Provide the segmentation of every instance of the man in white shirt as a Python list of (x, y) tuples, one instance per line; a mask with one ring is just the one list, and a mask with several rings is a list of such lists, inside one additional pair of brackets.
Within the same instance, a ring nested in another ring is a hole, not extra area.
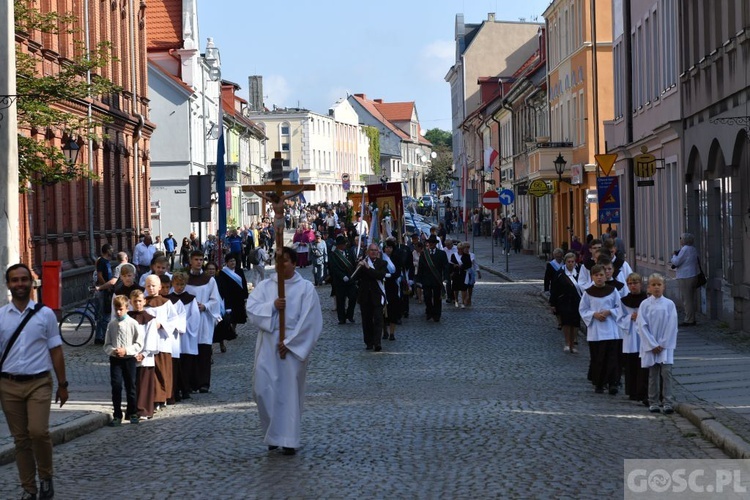
[(367, 222), (363, 218), (361, 212), (356, 213), (357, 218), (357, 222), (355, 225), (356, 230), (363, 244), (366, 244), (367, 240), (367, 237), (369, 233), (369, 226)]
[[(30, 269), (24, 264), (15, 264), (6, 270), (6, 281), (12, 297), (11, 302), (0, 309), (0, 353), (7, 353), (0, 369), (0, 399), (10, 432), (14, 438), (16, 463), (24, 492), (23, 498), (54, 498), (53, 479), (52, 443), (49, 434), (50, 404), (53, 384), (51, 371), (54, 370), (58, 383), (55, 400), (62, 407), (68, 399), (68, 387), (61, 339), (55, 315), (51, 309), (44, 307), (34, 314), (35, 303), (31, 298), (32, 278)], [(7, 350), (11, 337), (23, 320), (29, 313), (34, 315), (22, 329), (23, 341), (15, 343)], [(40, 481), (39, 489), (36, 484), (37, 469)]]
[(149, 271), (152, 258), (157, 248), (152, 244), (152, 239), (150, 235), (146, 235), (141, 243), (140, 242), (135, 246), (133, 256), (133, 263), (136, 267), (140, 276)]
[(694, 236), (690, 233), (684, 233), (680, 239), (681, 247), (679, 251), (675, 251), (671, 259), (671, 268), (676, 271), (676, 278), (678, 282), (684, 310), (684, 321), (678, 326), (695, 326), (696, 322), (695, 317), (695, 313), (697, 297), (697, 278), (700, 271), (700, 266), (698, 252), (694, 245)]

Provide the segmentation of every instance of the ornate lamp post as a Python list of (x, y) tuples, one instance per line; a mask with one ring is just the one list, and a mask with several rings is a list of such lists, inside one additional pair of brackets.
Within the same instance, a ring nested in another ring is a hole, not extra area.
[(562, 176), (564, 172), (566, 164), (567, 164), (566, 160), (562, 156), (560, 152), (557, 158), (553, 161), (555, 170), (558, 175), (558, 179), (560, 184), (562, 181)]
[(75, 140), (71, 137), (66, 144), (64, 144), (61, 148), (65, 157), (66, 163), (69, 167), (74, 166), (77, 162), (78, 156), (80, 151), (80, 147)]

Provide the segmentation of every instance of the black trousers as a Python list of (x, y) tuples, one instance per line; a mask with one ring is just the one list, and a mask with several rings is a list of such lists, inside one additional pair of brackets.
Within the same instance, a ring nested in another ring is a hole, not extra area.
[(122, 358), (114, 357), (110, 357), (110, 371), (112, 398), (114, 410), (113, 414), (114, 418), (120, 419), (124, 418), (121, 406), (122, 402), (122, 395), (123, 383), (125, 388), (126, 400), (127, 405), (125, 415), (130, 416), (137, 413), (136, 387), (136, 361), (134, 357)]
[(193, 390), (206, 389), (210, 389), (211, 375), (211, 368), (212, 348), (212, 344), (198, 344), (198, 353), (194, 368), (194, 377), (192, 386)]
[(356, 304), (356, 300), (357, 292), (356, 287), (343, 283), (338, 283), (335, 288), (335, 294), (338, 320), (340, 324), (349, 319), (353, 320)]
[(381, 346), (381, 337), (383, 329), (383, 305), (376, 306), (369, 304), (360, 304), (360, 311), (361, 309), (363, 335), (366, 346), (371, 347), (377, 347)]
[(618, 340), (589, 341), (591, 356), (591, 379), (593, 384), (598, 388), (604, 388), (605, 386), (616, 387), (619, 383), (619, 363)]
[(642, 401), (648, 399), (648, 388), (649, 368), (641, 368), (641, 361), (638, 353), (626, 353), (622, 355), (624, 360), (623, 369), (625, 376), (625, 393), (633, 400)]
[(440, 319), (442, 311), (442, 307), (441, 286), (423, 286), (424, 300), (427, 318)]

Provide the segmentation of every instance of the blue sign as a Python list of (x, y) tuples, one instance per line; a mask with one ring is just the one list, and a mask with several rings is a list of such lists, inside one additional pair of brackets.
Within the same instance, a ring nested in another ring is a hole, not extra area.
[(429, 187), (431, 192), (436, 192), (438, 188), (438, 186), (436, 182), (430, 182), (430, 183)]
[(507, 206), (513, 203), (515, 196), (513, 191), (508, 189), (502, 189), (499, 193), (499, 197), (500, 201), (503, 205)]
[(621, 208), (620, 202), (619, 181), (619, 177), (616, 176), (598, 177), (597, 180), (598, 210), (599, 220), (599, 224), (609, 224), (613, 223), (618, 224), (621, 222), (620, 214)]

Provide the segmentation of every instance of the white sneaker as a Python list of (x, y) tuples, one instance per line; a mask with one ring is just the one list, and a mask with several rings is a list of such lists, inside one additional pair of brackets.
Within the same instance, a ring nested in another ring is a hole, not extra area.
[(579, 351), (575, 348), (572, 348), (571, 351), (573, 354), (577, 354), (578, 352)]
[(570, 347), (566, 345), (567, 346), (564, 346), (563, 352), (570, 352)]
[(458, 302), (456, 301), (454, 301), (454, 304), (455, 308), (458, 308), (459, 306)]

